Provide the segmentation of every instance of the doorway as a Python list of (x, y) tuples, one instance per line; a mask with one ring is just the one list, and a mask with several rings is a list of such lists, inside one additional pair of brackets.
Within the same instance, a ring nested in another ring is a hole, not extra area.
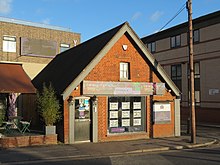
[(80, 98), (75, 98), (75, 111), (74, 132), (74, 141), (77, 142), (90, 142), (91, 140), (91, 113), (90, 98), (88, 97), (78, 97)]

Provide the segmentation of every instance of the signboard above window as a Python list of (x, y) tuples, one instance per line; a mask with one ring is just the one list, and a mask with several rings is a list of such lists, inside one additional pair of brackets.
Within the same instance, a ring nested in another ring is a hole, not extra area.
[(50, 57), (54, 57), (57, 53), (57, 42), (53, 41), (42, 40), (38, 39), (25, 38), (21, 38), (21, 55), (33, 56)]
[(163, 83), (155, 83), (135, 82), (115, 82), (95, 81), (83, 81), (83, 94), (88, 95), (125, 95), (129, 96), (146, 95), (163, 95), (165, 92), (165, 84)]

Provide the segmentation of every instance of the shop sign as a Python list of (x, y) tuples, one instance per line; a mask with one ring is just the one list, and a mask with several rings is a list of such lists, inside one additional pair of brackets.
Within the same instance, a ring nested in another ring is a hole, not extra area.
[(144, 95), (163, 95), (165, 92), (165, 83), (155, 83), (135, 82), (114, 82), (96, 81), (83, 81), (83, 94), (86, 95), (121, 95), (125, 96), (127, 95), (131, 96)]
[(156, 102), (155, 104), (154, 102), (153, 109), (153, 117), (154, 123), (159, 123), (163, 124), (168, 123), (171, 121), (171, 107), (169, 102)]

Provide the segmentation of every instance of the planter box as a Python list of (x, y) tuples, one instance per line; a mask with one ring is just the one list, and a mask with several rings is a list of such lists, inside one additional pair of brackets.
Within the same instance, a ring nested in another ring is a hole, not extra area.
[(52, 145), (57, 144), (57, 136), (56, 134), (54, 135), (40, 135), (26, 136), (8, 137), (4, 137), (0, 138), (0, 149), (1, 147), (4, 148), (20, 147), (33, 146), (48, 145)]
[(56, 126), (45, 126), (45, 135), (52, 135), (56, 134)]

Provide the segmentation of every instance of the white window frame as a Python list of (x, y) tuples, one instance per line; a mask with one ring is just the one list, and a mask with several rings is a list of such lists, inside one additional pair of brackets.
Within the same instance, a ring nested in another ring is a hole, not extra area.
[(16, 36), (12, 36), (4, 35), (3, 38), (3, 46), (2, 51), (4, 52), (8, 52), (15, 53), (16, 51)]
[(69, 49), (70, 49), (70, 44), (62, 43), (60, 45), (60, 53), (65, 51)]
[(120, 62), (120, 80), (128, 80), (130, 75), (128, 74), (130, 74), (129, 69), (129, 63), (125, 62)]

